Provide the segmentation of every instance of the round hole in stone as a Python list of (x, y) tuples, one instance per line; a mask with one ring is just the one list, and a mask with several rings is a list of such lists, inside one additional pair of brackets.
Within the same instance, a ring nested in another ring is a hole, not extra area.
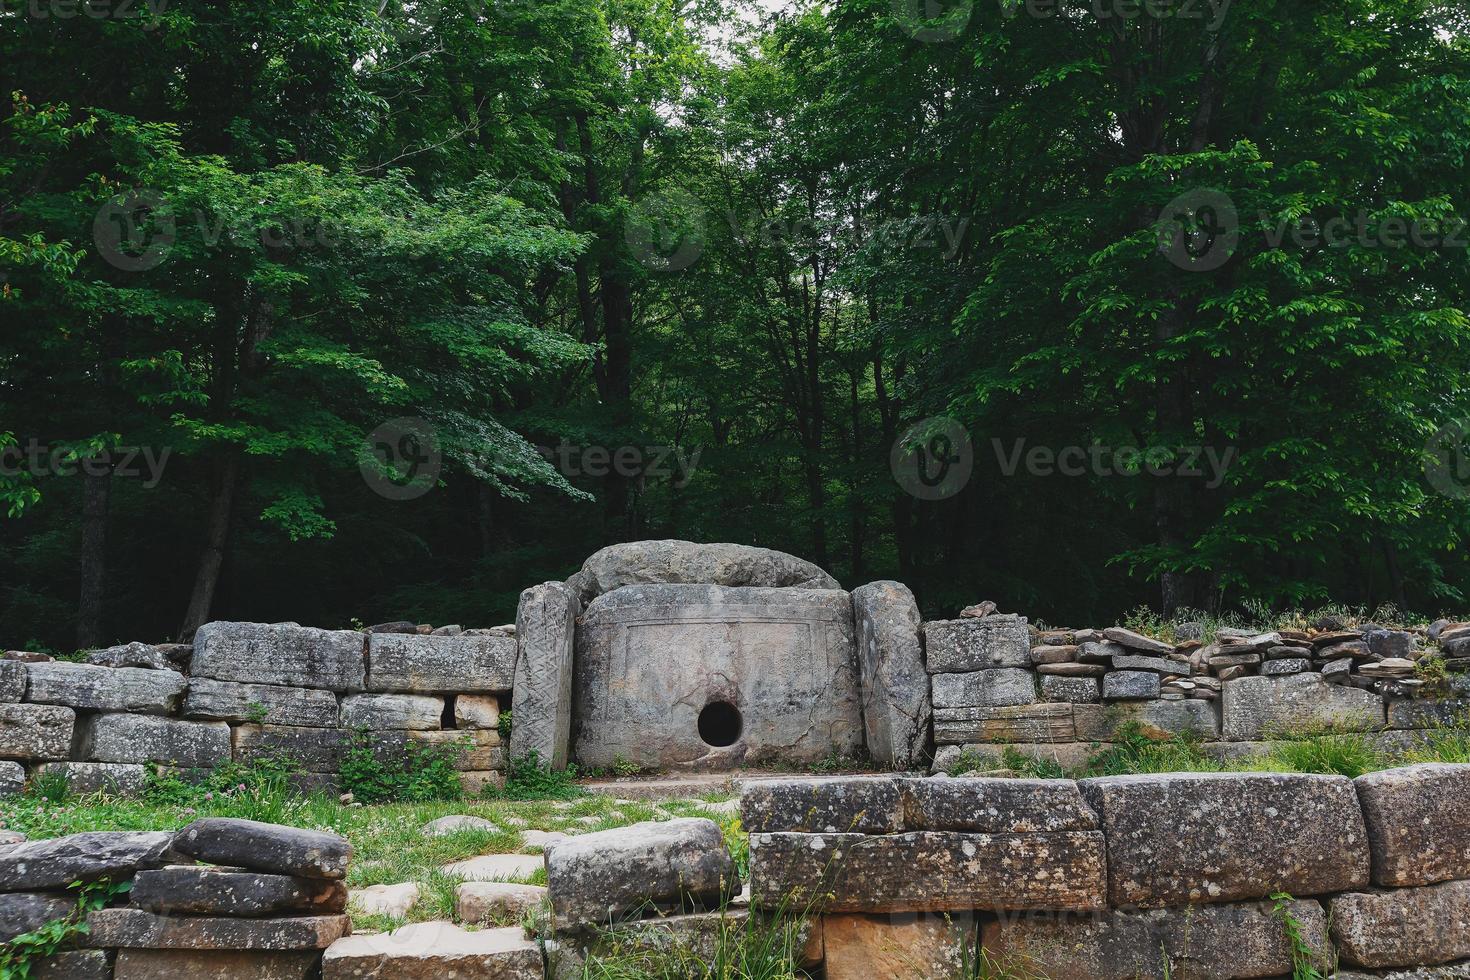
[(728, 747), (738, 741), (742, 733), (743, 723), (741, 714), (735, 706), (725, 701), (715, 701), (707, 705), (701, 712), (698, 719), (698, 731), (701, 738), (705, 743), (713, 747)]

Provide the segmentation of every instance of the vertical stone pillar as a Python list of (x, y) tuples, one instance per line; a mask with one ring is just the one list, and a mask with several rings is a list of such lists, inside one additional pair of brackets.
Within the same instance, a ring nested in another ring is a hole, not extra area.
[(558, 770), (566, 768), (570, 740), (574, 641), (575, 623), (581, 605), (576, 595), (562, 582), (549, 582), (526, 589), (521, 596), (516, 619), (517, 654), (512, 689), (513, 720), (510, 741), (510, 759), (518, 759), (535, 751), (542, 764)]
[(869, 752), (876, 761), (895, 770), (911, 770), (920, 768), (927, 749), (932, 714), (929, 684), (920, 637), (921, 617), (911, 590), (896, 581), (881, 581), (860, 587), (851, 594), (855, 616), (865, 732)]

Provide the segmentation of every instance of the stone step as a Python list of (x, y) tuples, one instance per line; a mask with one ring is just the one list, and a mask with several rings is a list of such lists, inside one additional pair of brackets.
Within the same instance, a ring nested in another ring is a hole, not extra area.
[(369, 977), (385, 980), (443, 980), (450, 977), (481, 978), (488, 980), (540, 980), (544, 975), (542, 955), (537, 944), (526, 939), (522, 928), (514, 927), (467, 931), (449, 922), (435, 921), (407, 926), (390, 933), (355, 935), (335, 942), (325, 953), (322, 966), (322, 980), (358, 980)]

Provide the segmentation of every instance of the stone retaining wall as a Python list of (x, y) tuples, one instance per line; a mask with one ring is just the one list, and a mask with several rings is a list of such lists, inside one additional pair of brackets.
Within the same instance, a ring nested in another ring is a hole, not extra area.
[(895, 975), (948, 979), (959, 964), (962, 948), (976, 949), (1024, 977), (1037, 974), (1053, 980), (1120, 980), (1172, 976), (1247, 978), (1291, 975), (1295, 959), (1345, 972), (1435, 966), (1470, 958), (1470, 765), (1429, 764), (1385, 771), (1357, 778), (1268, 773), (1143, 775), (1073, 781), (867, 777), (747, 784), (741, 817), (751, 833), (751, 894), (755, 906), (807, 909), (821, 917), (827, 980)]
[(299, 777), (305, 788), (337, 792), (343, 756), (359, 736), (385, 761), (411, 746), (451, 745), (467, 792), (503, 784), (505, 760), (498, 727), (500, 706), (511, 690), (517, 651), (513, 628), (421, 633), (411, 624), (393, 624), (368, 631), (322, 630), (295, 625), (216, 622), (201, 627), (192, 646), (135, 644), (91, 653), (88, 663), (57, 662), (36, 654), (6, 654), (0, 669), (0, 793), (21, 791), (28, 779), (63, 774), (74, 792), (137, 792), (151, 767), (172, 770), (187, 778), (225, 763), (285, 757), (305, 772)]

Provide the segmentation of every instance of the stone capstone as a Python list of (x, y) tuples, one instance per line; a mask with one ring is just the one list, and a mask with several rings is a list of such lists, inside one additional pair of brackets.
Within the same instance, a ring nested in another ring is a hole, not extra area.
[(312, 878), (339, 879), (344, 877), (352, 854), (352, 845), (338, 834), (229, 818), (204, 818), (189, 825), (178, 833), (174, 846), (179, 852), (200, 861), (278, 874)]
[(1423, 764), (1365, 774), (1353, 780), (1364, 812), (1372, 858), (1373, 884), (1388, 887), (1421, 886), (1448, 880), (1470, 879), (1470, 764)]
[(92, 948), (279, 951), (324, 949), (351, 932), (350, 919), (345, 915), (307, 916), (284, 918), (251, 919), (230, 917), (181, 917), (156, 915), (139, 909), (113, 908), (91, 912), (87, 918), (89, 933), (85, 943)]
[(881, 581), (860, 587), (852, 593), (866, 744), (869, 754), (883, 767), (898, 770), (917, 769), (926, 749), (931, 717), (930, 686), (920, 634), (921, 617), (911, 590), (896, 581)]
[(232, 722), (249, 722), (308, 727), (328, 728), (338, 726), (339, 708), (336, 696), (327, 690), (217, 681), (201, 677), (191, 679), (184, 701), (182, 713), (185, 718)]
[(140, 871), (160, 867), (165, 863), (173, 838), (172, 834), (159, 832), (89, 832), (59, 838), (25, 842), (0, 852), (0, 893), (65, 890), (74, 882), (94, 882), (105, 878), (119, 881), (130, 878)]
[(372, 634), (367, 640), (367, 686), (370, 691), (433, 694), (509, 691), (512, 686), (517, 653), (517, 640), (499, 635), (472, 635), (446, 636), (389, 634)]
[[(1366, 828), (1352, 783), (1346, 777), (1271, 773), (1170, 773), (1081, 780), (1079, 785), (1085, 799), (1100, 816), (1108, 844), (1108, 893), (1113, 906), (1145, 908), (1261, 899), (1280, 892), (1305, 897), (1364, 886), (1369, 878)], [(1161, 828), (1169, 828), (1169, 838), (1178, 846), (1161, 846)]]
[(544, 851), (549, 894), (555, 925), (567, 929), (597, 927), (646, 909), (678, 910), (689, 904), (717, 905), (740, 890), (740, 880), (718, 824), (704, 818), (688, 818), (637, 825), (579, 836), (552, 844)]
[(76, 720), (76, 713), (70, 708), (47, 705), (0, 703), (0, 759), (39, 760), (64, 760), (70, 757)]
[(594, 553), (567, 583), (584, 606), (598, 597), (622, 587), (632, 585), (683, 584), (747, 587), (835, 590), (841, 588), (834, 578), (813, 563), (778, 551), (735, 544), (701, 544), (678, 540), (652, 540), (613, 545)]
[(534, 754), (539, 761), (554, 769), (565, 769), (570, 747), (576, 619), (581, 604), (573, 590), (560, 583), (549, 582), (522, 591), (517, 611), (514, 680), (515, 713), (509, 748), (513, 760)]
[(231, 730), (227, 723), (182, 721), (147, 715), (106, 714), (86, 717), (78, 729), (79, 755), (83, 761), (136, 764), (159, 763), (185, 769), (210, 769), (231, 759)]
[(1331, 932), (1345, 964), (1374, 968), (1433, 965), (1470, 957), (1470, 881), (1455, 881), (1422, 887), (1396, 889), (1370, 893), (1349, 893), (1336, 896), (1330, 902)]
[(1294, 731), (1329, 729), (1372, 731), (1385, 727), (1386, 719), (1383, 699), (1373, 692), (1327, 683), (1319, 673), (1304, 673), (1282, 677), (1244, 677), (1226, 682), (1223, 687), (1224, 722), (1222, 732), (1224, 738), (1233, 741), (1252, 741), (1281, 736)]
[(136, 876), (130, 896), (132, 904), (148, 912), (184, 915), (263, 917), (285, 914), (336, 914), (346, 909), (347, 891), (341, 881), (224, 870), (211, 867), (179, 866), (141, 872)]
[(997, 668), (1025, 668), (1032, 665), (1030, 631), (1025, 617), (1010, 615), (993, 615), (984, 618), (931, 621), (924, 624), (925, 654), (928, 670), (932, 673), (958, 673)]

